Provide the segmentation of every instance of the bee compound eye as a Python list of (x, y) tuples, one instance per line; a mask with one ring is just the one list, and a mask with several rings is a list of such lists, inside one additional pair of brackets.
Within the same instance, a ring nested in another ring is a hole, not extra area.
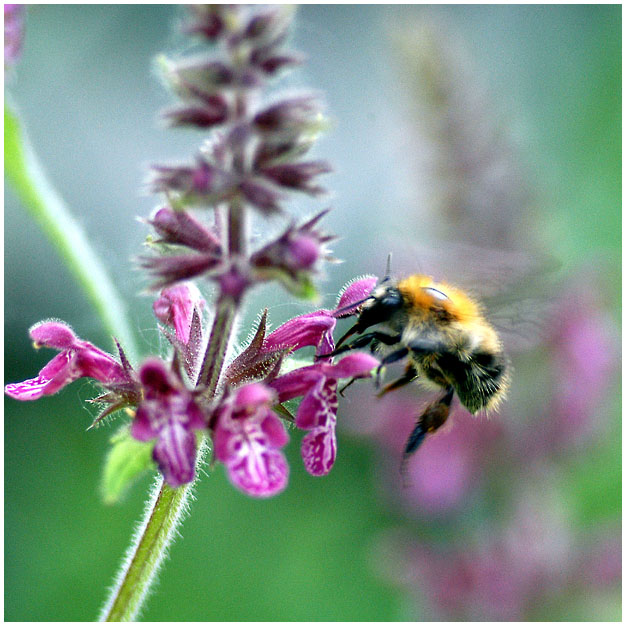
[(439, 290), (432, 287), (425, 287), (424, 290), (426, 292), (433, 297), (438, 300), (449, 300), (448, 296), (444, 293)]

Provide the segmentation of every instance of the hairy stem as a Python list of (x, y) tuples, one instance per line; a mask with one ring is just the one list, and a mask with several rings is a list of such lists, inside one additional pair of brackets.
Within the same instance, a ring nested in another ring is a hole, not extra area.
[[(187, 508), (187, 504), (195, 483), (190, 483), (173, 490), (160, 478), (155, 484), (146, 509), (144, 521), (138, 530), (134, 541), (129, 550), (125, 565), (108, 601), (101, 614), (100, 621), (131, 621), (135, 620), (154, 580), (175, 530)], [(202, 445), (198, 455), (198, 463), (202, 462), (207, 446)]]

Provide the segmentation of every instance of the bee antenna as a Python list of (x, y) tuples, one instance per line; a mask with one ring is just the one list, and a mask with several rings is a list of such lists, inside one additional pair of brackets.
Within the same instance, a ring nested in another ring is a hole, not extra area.
[(391, 276), (391, 266), (392, 254), (391, 251), (388, 255), (387, 260), (385, 275), (385, 276), (381, 282), (385, 282), (389, 280)]

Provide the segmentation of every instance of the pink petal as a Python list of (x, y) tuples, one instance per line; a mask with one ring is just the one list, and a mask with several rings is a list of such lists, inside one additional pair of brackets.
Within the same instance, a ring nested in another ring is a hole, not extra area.
[(143, 404), (138, 407), (134, 420), (131, 425), (131, 436), (140, 441), (148, 441), (158, 437), (159, 431), (150, 416), (150, 410)]
[(322, 370), (326, 376), (331, 377), (336, 379), (358, 377), (366, 377), (370, 375), (371, 371), (380, 364), (379, 360), (370, 354), (357, 352), (348, 355), (343, 358), (337, 363), (333, 365), (325, 363), (322, 364)]
[(160, 297), (153, 303), (153, 309), (157, 318), (162, 322), (166, 324), (170, 324), (174, 326), (178, 340), (185, 344), (189, 342), (191, 322), (195, 306), (200, 308), (204, 302), (197, 288), (191, 283), (182, 283), (162, 290)]
[(172, 391), (172, 383), (169, 370), (163, 362), (157, 358), (149, 358), (144, 362), (139, 371), (139, 376), (142, 383), (150, 392), (163, 394)]
[(275, 448), (281, 448), (287, 444), (289, 440), (289, 437), (284, 427), (283, 423), (273, 412), (268, 410), (265, 418), (261, 423), (261, 431), (267, 436), (269, 445)]
[(260, 383), (253, 383), (244, 386), (238, 389), (235, 399), (235, 409), (245, 408), (253, 410), (262, 405), (268, 405), (274, 400), (274, 392), (268, 387)]
[(303, 438), (301, 446), (301, 453), (307, 472), (315, 476), (319, 476), (326, 475), (331, 469), (334, 463), (336, 456), (336, 442), (334, 422), (329, 426), (324, 426), (316, 428), (310, 432)]
[(58, 349), (63, 350), (72, 347), (77, 340), (77, 338), (69, 326), (62, 322), (51, 321), (49, 322), (42, 322), (33, 326), (29, 331), (31, 338), (36, 344)]
[(241, 458), (236, 462), (227, 465), (228, 475), (233, 484), (238, 488), (249, 495), (257, 497), (269, 497), (277, 494), (284, 490), (288, 482), (289, 468), (283, 454), (276, 450), (258, 447), (251, 447), (246, 455)]
[(352, 314), (361, 301), (369, 295), (376, 285), (378, 281), (377, 277), (373, 276), (367, 276), (359, 279), (356, 279), (347, 285), (342, 291), (337, 305), (336, 310), (342, 309), (354, 304), (354, 309), (348, 309), (341, 312), (341, 316)]
[(9, 384), (5, 386), (5, 393), (16, 400), (25, 401), (36, 400), (46, 394), (46, 386), (50, 383), (49, 379), (39, 377), (37, 378), (31, 379), (18, 383)]
[(334, 329), (336, 321), (328, 312), (318, 311), (296, 317), (288, 321), (267, 336), (263, 344), (263, 351), (269, 351), (283, 347), (289, 347), (296, 350), (306, 346), (318, 346)]
[(296, 397), (302, 396), (323, 377), (319, 370), (319, 365), (308, 366), (294, 370), (283, 375), (272, 381), (269, 386), (278, 393), (278, 401), (283, 402)]
[(161, 431), (153, 452), (153, 456), (164, 476), (166, 482), (173, 488), (192, 481), (195, 473), (194, 469), (196, 452), (196, 444), (193, 432), (187, 431), (179, 422), (174, 422)]
[(77, 346), (74, 351), (74, 368), (77, 373), (77, 377), (91, 377), (103, 383), (108, 384), (127, 381), (128, 377), (122, 366), (109, 354), (97, 348), (90, 343), (81, 341), (77, 343)]
[(316, 386), (311, 389), (304, 397), (298, 409), (295, 422), (298, 427), (306, 430), (327, 425), (330, 421), (335, 419), (338, 405), (337, 398), (337, 382), (333, 379), (327, 379), (321, 378)]

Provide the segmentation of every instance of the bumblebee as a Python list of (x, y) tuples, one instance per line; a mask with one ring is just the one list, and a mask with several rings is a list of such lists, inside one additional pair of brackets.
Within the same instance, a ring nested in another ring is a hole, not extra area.
[[(509, 382), (510, 367), (498, 334), (486, 318), (480, 304), (461, 290), (448, 284), (437, 282), (427, 275), (418, 274), (396, 281), (388, 277), (378, 284), (357, 310), (358, 320), (338, 341), (332, 356), (351, 350), (368, 346), (372, 350), (384, 353), (376, 376), (378, 384), (383, 366), (406, 359), (406, 368), (402, 376), (384, 386), (378, 395), (382, 395), (418, 379), (442, 391), (441, 396), (426, 408), (419, 417), (405, 445), (404, 459), (415, 452), (426, 436), (440, 428), (447, 420), (454, 395), (473, 414), (495, 408), (505, 395)], [(357, 334), (361, 335), (347, 344), (348, 339)], [(365, 331), (379, 325), (380, 330)]]

